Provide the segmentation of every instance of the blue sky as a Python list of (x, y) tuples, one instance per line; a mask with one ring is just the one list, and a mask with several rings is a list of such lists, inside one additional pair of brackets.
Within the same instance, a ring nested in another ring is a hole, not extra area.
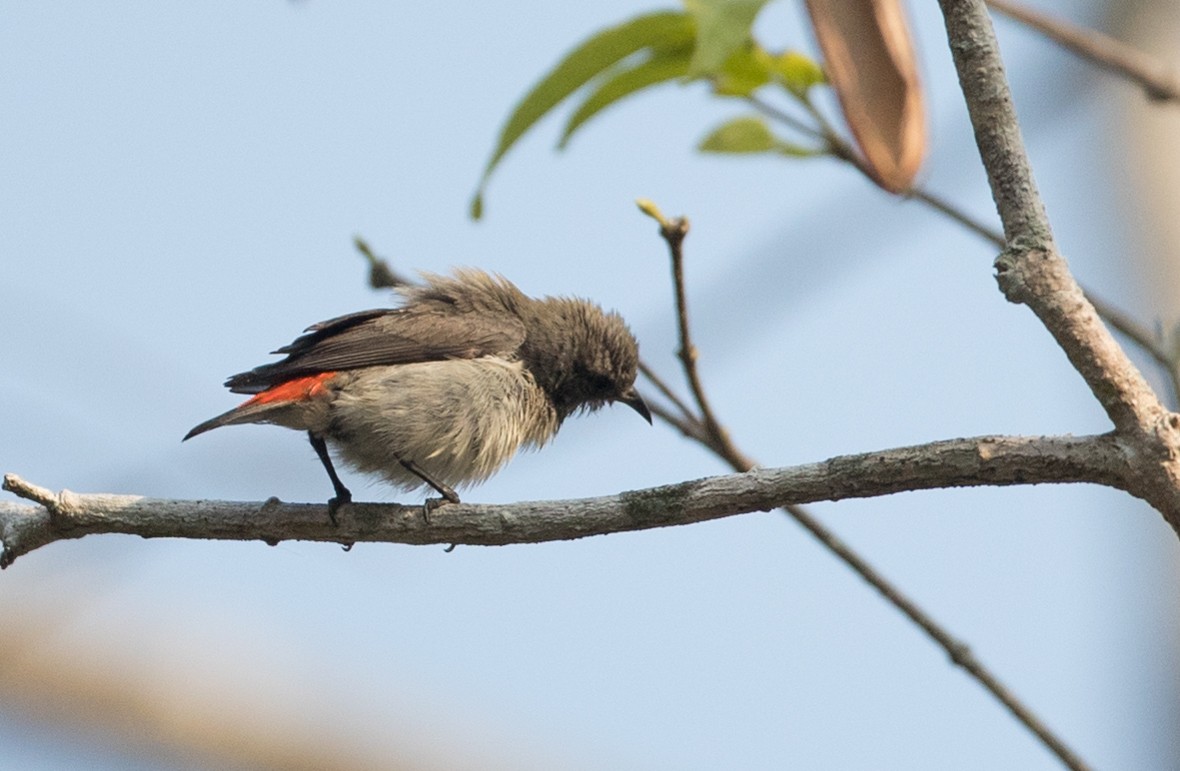
[[(1102, 412), (1029, 311), (1004, 302), (991, 277), (991, 248), (918, 206), (889, 199), (835, 163), (697, 157), (690, 148), (734, 107), (709, 102), (700, 87), (662, 89), (603, 114), (557, 156), (558, 122), (546, 121), (510, 154), (489, 187), (485, 222), (466, 220), (466, 204), (507, 111), (541, 72), (589, 32), (656, 6), (515, 4), (144, 3), (7, 3), (0, 31), (0, 319), (6, 332), (0, 378), (0, 467), (47, 487), (179, 498), (326, 500), (331, 488), (303, 437), (272, 427), (235, 427), (180, 444), (190, 426), (236, 403), (220, 385), (317, 320), (390, 302), (365, 286), (365, 267), (350, 243), (359, 234), (404, 271), (474, 265), (502, 273), (531, 294), (580, 294), (620, 311), (635, 329), (645, 359), (672, 381), (678, 376), (668, 263), (652, 222), (634, 210), (638, 196), (692, 219), (687, 271), (703, 378), (739, 446), (768, 466), (802, 463), (844, 453), (982, 433), (1089, 433), (1108, 429)], [(526, 547), (437, 548), (149, 541), (113, 536), (58, 543), (23, 558), (0, 577), (0, 615), (24, 651), (9, 667), (74, 665), (114, 674), (173, 713), (243, 724), (270, 714), (297, 739), (314, 732), (367, 755), (438, 768), (1057, 768), (1051, 757), (911, 626), (781, 515), (757, 514), (689, 527)], [(1164, 768), (1175, 720), (1175, 616), (1161, 598), (1177, 580), (1175, 536), (1147, 506), (1108, 489), (1044, 488), (928, 492), (814, 507), (819, 516), (943, 622), (1096, 767)], [(1128, 308), (1140, 299), (1132, 275), (1112, 257), (1126, 237), (1114, 201), (1088, 192), (1124, 182), (1105, 159), (1105, 126), (1125, 87), (1089, 71), (1008, 23), (1000, 26), (1035, 167), (1060, 241), (1081, 279)], [(597, 495), (724, 472), (721, 463), (670, 430), (618, 409), (571, 421), (544, 452), (524, 455), (466, 499), (490, 502)], [(50, 695), (10, 697), (13, 728), (0, 728), (0, 764), (47, 768), (202, 767), (200, 756), (65, 721)], [(990, 202), (933, 7), (914, 8), (933, 118), (926, 184), (991, 222)], [(760, 22), (772, 44), (811, 49), (798, 6), (776, 4)], [(392, 489), (346, 475), (358, 499), (399, 500)], [(1098, 11), (1078, 1), (1062, 11), (1084, 20)]]

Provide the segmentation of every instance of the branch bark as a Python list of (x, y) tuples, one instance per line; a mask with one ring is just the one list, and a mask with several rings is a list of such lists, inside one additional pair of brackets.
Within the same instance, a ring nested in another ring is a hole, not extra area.
[(1118, 441), (1110, 435), (1078, 437), (975, 437), (838, 457), (818, 463), (714, 477), (589, 499), (526, 502), (506, 505), (446, 504), (426, 513), (424, 507), (359, 502), (340, 508), (337, 527), (329, 522), (326, 504), (284, 503), (274, 498), (264, 502), (185, 501), (102, 494), (57, 493), (6, 474), (3, 488), (39, 505), (0, 504), (0, 566), (6, 567), (19, 556), (55, 541), (102, 533), (121, 533), (141, 536), (264, 541), (273, 545), (282, 540), (326, 541), (350, 545), (357, 542), (493, 545), (543, 542), (693, 523), (794, 504), (878, 496), (902, 491), (952, 487), (1087, 482), (1127, 489), (1127, 466)]
[(1092, 304), (1087, 300), (1054, 243), (1049, 221), (1034, 181), (991, 21), (983, 0), (940, 0), (952, 53), (980, 153), (1003, 225), (1006, 247), (996, 261), (997, 281), (1009, 301), (1027, 305), (1047, 328), (1111, 419), (1135, 477), (1131, 491), (1151, 503), (1180, 535), (1180, 417), (1166, 409), (1100, 319)]

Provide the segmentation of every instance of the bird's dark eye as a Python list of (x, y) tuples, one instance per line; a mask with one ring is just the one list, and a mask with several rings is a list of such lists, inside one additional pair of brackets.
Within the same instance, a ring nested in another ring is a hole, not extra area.
[(594, 375), (590, 377), (590, 382), (595, 392), (604, 393), (610, 393), (614, 388), (614, 384), (610, 377), (603, 375)]

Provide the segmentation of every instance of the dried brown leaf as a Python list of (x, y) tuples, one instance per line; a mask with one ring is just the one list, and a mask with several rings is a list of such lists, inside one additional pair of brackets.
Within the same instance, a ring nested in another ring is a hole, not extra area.
[(880, 186), (892, 192), (903, 192), (909, 188), (921, 165), (927, 141), (924, 107), (912, 37), (900, 0), (806, 0), (819, 45), (824, 55), (828, 78), (837, 94), (847, 122), (865, 162), (866, 169)]

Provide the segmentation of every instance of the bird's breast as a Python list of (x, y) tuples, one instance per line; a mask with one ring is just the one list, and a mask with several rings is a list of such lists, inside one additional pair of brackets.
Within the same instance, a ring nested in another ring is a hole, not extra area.
[(552, 438), (561, 423), (549, 399), (521, 362), (495, 357), (484, 357), (366, 368), (350, 372), (350, 381), (337, 391), (331, 405), (330, 425), (327, 435), (339, 449), (342, 458), (363, 471), (378, 473), (407, 488), (418, 487), (418, 479), (404, 470), (401, 460), (412, 461), (436, 478), (451, 485), (482, 481), (496, 471), (523, 446), (540, 446)]

